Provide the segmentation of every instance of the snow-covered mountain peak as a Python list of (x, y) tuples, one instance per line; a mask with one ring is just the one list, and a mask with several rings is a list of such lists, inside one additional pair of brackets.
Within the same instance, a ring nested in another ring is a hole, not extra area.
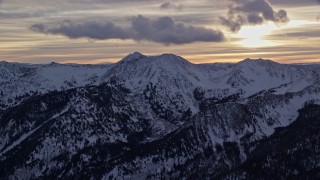
[[(126, 81), (134, 79), (141, 79), (142, 81), (146, 81), (146, 83), (158, 81), (158, 78), (162, 77), (166, 77), (177, 78), (177, 74), (188, 76), (193, 66), (194, 65), (181, 57), (173, 54), (164, 54), (157, 56), (145, 56), (138, 52), (130, 54), (117, 63), (108, 71), (106, 73), (103, 79), (107, 79), (111, 77), (115, 76)], [(133, 84), (135, 85), (142, 86), (139, 82), (138, 84)]]
[[(165, 64), (171, 64), (169, 65), (178, 64), (191, 64), (190, 62), (181, 57), (174, 54), (165, 54), (154, 56), (148, 56), (144, 55), (139, 52), (133, 52), (135, 53), (131, 53), (122, 59), (118, 64), (130, 63), (137, 62), (138, 64), (142, 63), (145, 64), (149, 64), (151, 63), (157, 66), (162, 66)], [(162, 67), (165, 68), (167, 67)]]
[(189, 62), (188, 61), (179, 56), (178, 56), (174, 54), (163, 54), (159, 56), (154, 56), (157, 57), (159, 59), (163, 60), (178, 61), (185, 61)]
[(245, 59), (245, 60), (238, 62), (234, 67), (233, 73), (237, 73), (236, 74), (240, 72), (246, 74), (247, 78), (251, 76), (247, 73), (252, 73), (252, 75), (260, 75), (264, 73), (268, 74), (268, 76), (272, 76), (276, 74), (278, 74), (285, 71), (289, 67), (283, 64), (280, 64), (270, 60), (258, 59)]
[(149, 57), (157, 61), (163, 62), (167, 64), (176, 65), (189, 65), (193, 64), (191, 63), (187, 60), (181, 57), (174, 54), (163, 54), (159, 56), (157, 56)]
[(268, 59), (264, 59), (258, 58), (260, 59), (254, 59), (249, 58), (245, 59), (237, 63), (238, 66), (253, 66), (257, 65), (264, 66), (273, 66), (282, 65), (278, 63)]
[(248, 97), (263, 90), (276, 89), (276, 93), (289, 92), (296, 92), (310, 85), (315, 83), (319, 76), (318, 68), (310, 65), (289, 65), (276, 63), (270, 60), (258, 59), (247, 59), (235, 64), (194, 64), (177, 55), (171, 54), (164, 54), (157, 56), (146, 56), (138, 52), (135, 52), (128, 55), (117, 63), (104, 65), (92, 65), (64, 64), (54, 63), (41, 65), (0, 62), (0, 81), (4, 98), (0, 99), (0, 104), (8, 105), (20, 100), (15, 100), (15, 97), (23, 97), (27, 94), (36, 93), (44, 93), (54, 90), (64, 90), (72, 88), (95, 84), (95, 85), (112, 80), (124, 85), (134, 93), (138, 93), (147, 90), (151, 85), (156, 87), (160, 97), (180, 96), (183, 100), (193, 104), (193, 93), (196, 88), (203, 89), (207, 97), (216, 97), (220, 98), (229, 95), (241, 93), (243, 97)]
[(139, 52), (134, 52), (132, 53), (131, 53), (124, 57), (120, 62), (120, 63), (127, 62), (137, 61), (137, 60), (145, 58), (146, 56)]
[[(283, 161), (288, 165), (275, 167), (269, 163), (276, 159), (295, 157), (301, 162), (301, 154), (315, 154), (304, 159), (313, 159), (320, 156), (316, 146), (318, 138), (320, 106), (314, 106), (320, 102), (320, 66), (279, 64), (269, 60), (257, 59), (247, 59), (238, 63), (194, 64), (178, 56), (171, 54), (165, 54), (158, 56), (146, 56), (137, 52), (129, 55), (116, 64), (94, 65), (62, 64), (54, 63), (41, 65), (0, 62), (0, 140), (0, 172), (2, 179), (124, 179), (186, 179), (217, 178), (226, 179), (219, 172), (225, 173), (236, 168), (245, 168), (252, 162), (268, 162), (264, 164), (255, 164), (253, 169), (259, 170), (270, 167), (280, 173), (277, 169), (287, 169), (293, 167), (292, 174), (318, 168), (318, 162), (304, 161), (310, 168), (303, 166), (301, 170), (296, 170), (295, 161)], [(266, 154), (264, 150), (273, 149), (278, 153), (282, 151), (289, 152), (288, 156), (276, 155), (260, 159), (259, 153)], [(260, 177), (240, 175), (234, 176), (255, 179)], [(284, 179), (289, 177), (271, 177), (269, 179)], [(300, 147), (307, 151), (295, 151)], [(270, 141), (274, 141), (275, 145), (270, 146)], [(307, 136), (309, 134), (318, 136)]]

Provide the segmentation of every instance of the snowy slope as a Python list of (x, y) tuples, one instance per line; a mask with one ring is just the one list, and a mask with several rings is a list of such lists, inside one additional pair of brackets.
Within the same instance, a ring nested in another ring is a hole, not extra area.
[(225, 95), (241, 92), (245, 98), (261, 91), (276, 88), (282, 85), (290, 85), (291, 89), (287, 89), (287, 92), (293, 92), (298, 91), (315, 81), (317, 72), (319, 74), (319, 67), (318, 69), (305, 65), (290, 65), (280, 64), (269, 60), (255, 59), (247, 59), (235, 64), (220, 63), (214, 64), (193, 64), (178, 56), (171, 54), (164, 54), (160, 56), (155, 56), (147, 57), (137, 52), (129, 55), (119, 62), (114, 65), (105, 75), (106, 79), (115, 76), (123, 81), (128, 88), (134, 91), (140, 91), (144, 89), (147, 84), (151, 83), (162, 87), (166, 87), (166, 90), (174, 92), (178, 91), (183, 93), (188, 92), (196, 87), (200, 87), (206, 91), (229, 92)]
[(313, 66), (307, 65), (288, 65), (280, 64), (267, 60), (260, 59), (256, 60), (247, 59), (235, 64), (193, 64), (182, 58), (172, 54), (164, 54), (160, 56), (154, 56), (148, 57), (137, 52), (127, 56), (116, 64), (100, 65), (83, 65), (69, 64), (65, 65), (54, 63), (43, 65), (36, 65), (0, 62), (0, 83), (2, 88), (0, 94), (1, 95), (0, 104), (4, 106), (17, 103), (26, 96), (57, 90), (59, 91), (91, 84), (98, 84), (102, 81), (107, 81), (111, 78), (115, 78), (121, 80), (125, 86), (134, 92), (140, 92), (146, 89), (147, 85), (152, 85), (156, 86), (160, 93), (161, 98), (170, 97), (171, 95), (180, 96), (181, 100), (194, 110), (196, 108), (192, 99), (193, 91), (196, 87), (201, 87), (206, 93), (208, 97), (212, 97), (221, 98), (230, 95), (240, 93), (242, 97), (247, 97), (261, 91), (274, 88), (276, 92), (280, 93), (289, 92), (296, 92), (311, 84), (317, 77), (319, 70)]
[[(300, 109), (307, 108), (309, 104), (320, 104), (320, 65), (300, 65), (280, 64), (269, 60), (255, 59), (247, 59), (238, 63), (193, 64), (178, 56), (171, 54), (165, 54), (158, 56), (148, 56), (135, 52), (127, 56), (117, 63), (108, 65), (88, 65), (62, 64), (32, 65), (0, 62), (0, 83), (1, 87), (0, 102), (2, 109), (0, 113), (0, 173), (8, 178), (29, 179), (35, 178), (68, 179), (108, 179), (112, 177), (140, 179), (153, 178), (194, 178), (196, 174), (203, 173), (210, 177), (216, 177), (246, 161), (258, 144), (272, 136), (277, 128), (286, 128), (297, 120)], [(318, 113), (312, 113), (308, 118)]]
[(259, 92), (271, 90), (276, 94), (283, 94), (289, 92), (298, 92), (317, 81), (319, 74), (319, 68), (312, 68), (312, 66), (284, 65), (268, 60), (256, 59), (258, 60), (247, 59), (235, 64), (220, 63), (214, 64), (193, 64), (178, 56), (171, 54), (166, 54), (148, 57), (137, 52), (130, 54), (110, 68), (103, 76), (104, 81), (108, 81), (111, 79), (116, 79), (138, 96), (145, 92), (148, 97), (151, 93), (156, 94), (156, 101), (163, 106), (164, 109), (182, 109), (185, 111), (189, 109), (195, 114), (199, 109), (197, 101), (194, 97), (195, 89), (203, 91), (205, 98), (210, 98), (221, 99), (228, 96), (237, 95), (243, 99), (259, 93)]
[(44, 65), (40, 65), (24, 64), (14, 63), (0, 62), (0, 84), (1, 88), (0, 93), (0, 105), (4, 108), (7, 106), (11, 106), (20, 102), (26, 97), (31, 96), (35, 94), (41, 94), (56, 90), (58, 91), (65, 90), (76, 87), (79, 87), (91, 84), (98, 84), (100, 83), (99, 79), (103, 73), (107, 71), (111, 65), (86, 65), (66, 64), (66, 65), (54, 63)]

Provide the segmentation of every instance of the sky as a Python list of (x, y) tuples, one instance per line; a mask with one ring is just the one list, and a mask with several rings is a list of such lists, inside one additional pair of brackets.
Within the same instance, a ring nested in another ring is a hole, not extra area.
[(137, 51), (147, 55), (157, 55), (165, 53), (171, 53), (179, 55), (194, 63), (237, 62), (247, 58), (257, 58), (270, 59), (282, 63), (301, 63), (320, 62), (320, 0), (182, 0), (47, 0), (0, 0), (0, 61), (31, 63), (47, 63), (51, 62), (92, 64), (116, 62), (128, 54)]

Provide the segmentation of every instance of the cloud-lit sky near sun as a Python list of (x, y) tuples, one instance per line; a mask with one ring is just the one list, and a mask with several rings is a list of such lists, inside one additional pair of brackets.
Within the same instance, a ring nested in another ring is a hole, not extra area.
[(63, 63), (94, 63), (115, 62), (131, 52), (138, 51), (148, 55), (156, 55), (164, 53), (173, 53), (181, 56), (194, 63), (231, 62), (236, 62), (246, 58), (263, 58), (285, 63), (297, 63), (320, 62), (320, 0), (182, 0), (46, 0), (0, 0), (0, 60), (31, 63), (47, 63), (53, 61)]

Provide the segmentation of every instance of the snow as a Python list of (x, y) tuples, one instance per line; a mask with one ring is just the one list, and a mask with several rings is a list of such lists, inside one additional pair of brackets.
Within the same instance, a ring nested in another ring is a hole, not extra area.
[(52, 117), (43, 123), (39, 126), (26, 133), (23, 135), (17, 140), (10, 145), (0, 152), (0, 157), (2, 157), (5, 153), (9, 151), (20, 144), (29, 137), (35, 132), (39, 129), (49, 121), (53, 119), (55, 119), (68, 110), (68, 108), (65, 109), (61, 112), (52, 116)]
[[(129, 55), (119, 62), (111, 65), (78, 65), (72, 64), (64, 65), (60, 64), (36, 65), (0, 63), (0, 82), (4, 94), (0, 102), (7, 107), (14, 106), (23, 100), (15, 100), (15, 96), (21, 96), (27, 93), (31, 95), (38, 93), (43, 94), (55, 90), (59, 91), (90, 85), (98, 85), (113, 79), (118, 83), (129, 89), (130, 93), (126, 99), (125, 104), (129, 104), (135, 114), (131, 116), (125, 126), (132, 132), (139, 132), (143, 131), (143, 126), (139, 126), (141, 119), (146, 119), (152, 132), (143, 142), (153, 141), (189, 124), (184, 119), (180, 119), (183, 113), (190, 109), (193, 115), (197, 116), (203, 112), (199, 110), (200, 100), (194, 99), (194, 89), (201, 88), (204, 92), (204, 99), (222, 99), (230, 95), (239, 94), (239, 98), (229, 103), (222, 103), (213, 107), (211, 112), (204, 112), (203, 118), (195, 122), (191, 120), (196, 126), (197, 141), (200, 141), (199, 134), (204, 134), (213, 148), (218, 144), (228, 141), (238, 143), (242, 160), (246, 159), (246, 154), (240, 143), (240, 139), (250, 133), (254, 133), (253, 140), (261, 139), (272, 134), (277, 127), (289, 126), (298, 116), (298, 110), (304, 106), (305, 102), (312, 101), (320, 104), (319, 85), (319, 70), (308, 65), (291, 65), (279, 64), (268, 60), (256, 59), (258, 60), (247, 59), (238, 63), (193, 64), (180, 57), (170, 54), (164, 54), (160, 56), (146, 56), (136, 52)], [(85, 97), (78, 94), (85, 94), (80, 87), (77, 95), (72, 98), (72, 111), (65, 116), (60, 118), (60, 126), (53, 124), (56, 129), (60, 128), (58, 137), (44, 137), (38, 148), (32, 155), (28, 163), (35, 162), (37, 158), (49, 161), (64, 151), (71, 155), (88, 146), (94, 145), (98, 140), (104, 143), (127, 142), (128, 134), (122, 132), (123, 127), (116, 118), (105, 115), (102, 119), (97, 117), (98, 108)], [(176, 161), (184, 161), (183, 155), (176, 159), (167, 159), (158, 164), (152, 162), (152, 156), (134, 160), (143, 170), (127, 178), (134, 178), (143, 179), (146, 172), (158, 172), (162, 166), (169, 172)], [(48, 121), (60, 117), (68, 108), (37, 127), (24, 134), (17, 140), (13, 142), (0, 153), (1, 157), (27, 139)], [(240, 113), (243, 112), (239, 105), (249, 107), (258, 106), (252, 115), (253, 120), (246, 122), (238, 121)], [(152, 103), (159, 105), (161, 109), (173, 112), (169, 120), (158, 115), (152, 110)], [(120, 113), (126, 111), (126, 107), (119, 106), (116, 102), (109, 106), (113, 113)], [(124, 177), (123, 172), (117, 170), (117, 166), (111, 171), (106, 173), (103, 179), (107, 179), (109, 175), (120, 176)], [(86, 162), (90, 161), (90, 155), (82, 155), (81, 159)], [(3, 135), (2, 147), (9, 141), (8, 136)], [(75, 138), (73, 133), (77, 132), (80, 128), (81, 134)], [(46, 103), (40, 103), (43, 109), (47, 108)], [(268, 97), (260, 102), (259, 97)], [(6, 128), (12, 128), (9, 121)], [(67, 140), (61, 143), (61, 137)], [(252, 101), (257, 104), (251, 105)]]
[[(200, 87), (205, 90), (207, 97), (223, 97), (241, 92), (241, 97), (248, 97), (263, 90), (273, 89), (275, 94), (282, 94), (286, 92), (297, 92), (313, 82), (316, 77), (312, 77), (312, 72), (315, 69), (305, 65), (289, 65), (279, 64), (268, 60), (256, 59), (258, 60), (247, 59), (235, 64), (222, 63), (208, 64), (193, 64), (178, 56), (171, 54), (165, 54), (158, 56), (146, 56), (136, 52), (127, 56), (116, 64), (100, 65), (53, 64), (41, 65), (18, 64), (8, 63), (1, 63), (0, 83), (4, 83), (3, 87), (4, 99), (0, 99), (0, 103), (10, 105), (18, 103), (15, 99), (16, 96), (22, 96), (27, 93), (31, 94), (36, 92), (41, 93), (45, 93), (54, 90), (62, 90), (94, 84), (99, 84), (104, 81), (108, 81), (112, 77), (117, 77), (124, 85), (135, 93), (142, 92), (147, 85), (151, 83), (159, 88), (162, 88), (160, 97), (168, 96), (166, 94), (181, 96), (180, 99), (191, 109), (193, 113), (196, 113), (198, 108), (192, 96), (193, 91), (196, 87)], [(14, 101), (9, 104), (8, 101)]]
[(101, 84), (100, 78), (113, 64), (103, 65), (90, 65), (60, 64), (34, 65), (27, 64), (9, 63), (0, 63), (0, 86), (2, 87), (1, 92), (3, 94), (3, 98), (0, 98), (0, 104), (5, 104), (9, 106), (13, 106), (20, 102), (15, 98), (29, 94), (30, 95), (38, 93), (46, 93), (50, 91), (56, 90), (60, 91), (65, 90), (72, 88), (84, 86), (92, 84)]

